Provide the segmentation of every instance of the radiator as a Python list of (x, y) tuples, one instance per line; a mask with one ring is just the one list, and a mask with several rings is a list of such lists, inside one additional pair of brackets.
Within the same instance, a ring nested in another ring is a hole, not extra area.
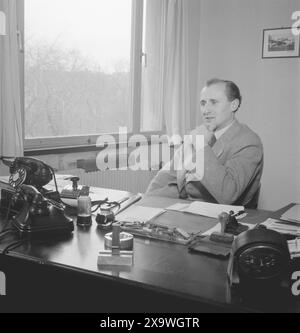
[(74, 169), (70, 170), (65, 170), (58, 173), (70, 174), (76, 176), (80, 177), (79, 184), (100, 187), (123, 190), (135, 193), (144, 193), (153, 177), (157, 174), (157, 170), (125, 170), (112, 170), (100, 171), (86, 172), (82, 169)]

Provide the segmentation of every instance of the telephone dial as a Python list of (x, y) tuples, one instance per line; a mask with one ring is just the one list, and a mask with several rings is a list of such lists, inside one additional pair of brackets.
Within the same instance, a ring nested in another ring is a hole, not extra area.
[(16, 188), (22, 184), (25, 184), (34, 186), (38, 189), (40, 189), (51, 181), (53, 177), (53, 172), (52, 168), (43, 162), (39, 160), (33, 158), (25, 157), (18, 157), (12, 162), (4, 161), (5, 164), (9, 166), (10, 172), (9, 183), (11, 186)]
[[(49, 166), (43, 162), (37, 159), (25, 157), (17, 157), (14, 161), (2, 160), (5, 165), (9, 166), (10, 174), (8, 183), (0, 182), (1, 194), (1, 210), (5, 211), (6, 215), (10, 217), (13, 225), (19, 232), (21, 236), (29, 236), (42, 235), (52, 233), (64, 233), (74, 231), (73, 220), (65, 215), (64, 210), (65, 207), (60, 198), (56, 183), (54, 170)], [(50, 191), (42, 187), (48, 183), (54, 178), (56, 189), (55, 191)]]

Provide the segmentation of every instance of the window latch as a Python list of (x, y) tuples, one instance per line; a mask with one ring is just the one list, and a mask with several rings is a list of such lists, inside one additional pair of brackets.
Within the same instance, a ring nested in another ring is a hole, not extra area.
[(19, 49), (19, 50), (22, 54), (24, 50), (23, 45), (22, 34), (20, 30), (17, 30), (17, 41)]
[(147, 66), (147, 55), (146, 53), (142, 51), (141, 54), (141, 63), (144, 68), (148, 67)]

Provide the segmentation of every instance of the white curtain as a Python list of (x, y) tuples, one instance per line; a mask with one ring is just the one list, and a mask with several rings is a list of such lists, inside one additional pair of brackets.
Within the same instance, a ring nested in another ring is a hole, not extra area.
[(17, 30), (17, 10), (16, 6), (18, 0), (0, 0), (0, 11), (4, 12), (6, 19), (6, 35), (0, 35), (0, 118), (0, 155), (9, 157), (22, 156), (23, 154), (22, 126), (21, 115), (20, 79), (19, 48)]
[(142, 130), (160, 130), (164, 119), (167, 135), (170, 136), (178, 134), (181, 135), (185, 134), (187, 130), (191, 128), (190, 119), (191, 108), (189, 78), (189, 51), (188, 38), (189, 34), (188, 13), (188, 9), (189, 1), (183, 0), (148, 0), (146, 8), (145, 43), (144, 48), (146, 55), (146, 63), (142, 73)]

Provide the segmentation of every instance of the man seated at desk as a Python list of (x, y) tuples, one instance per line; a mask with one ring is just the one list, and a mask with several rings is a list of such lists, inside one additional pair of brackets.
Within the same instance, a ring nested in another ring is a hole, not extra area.
[[(235, 115), (241, 104), (241, 96), (240, 91), (236, 84), (230, 81), (217, 79), (210, 79), (202, 90), (200, 102), (203, 124), (195, 129), (190, 133), (193, 138), (197, 135), (204, 135), (204, 152), (203, 171), (201, 175), (190, 170), (175, 170), (174, 161), (185, 149), (183, 145), (176, 151), (174, 157), (168, 167), (164, 166), (153, 179), (149, 185), (145, 194), (186, 199), (199, 200), (223, 204), (230, 204), (243, 205), (249, 208), (256, 208), (263, 166), (263, 148), (260, 138), (246, 125), (239, 123)], [(194, 140), (192, 140), (190, 146), (191, 155), (195, 154)], [(184, 159), (188, 155), (183, 153)]]

